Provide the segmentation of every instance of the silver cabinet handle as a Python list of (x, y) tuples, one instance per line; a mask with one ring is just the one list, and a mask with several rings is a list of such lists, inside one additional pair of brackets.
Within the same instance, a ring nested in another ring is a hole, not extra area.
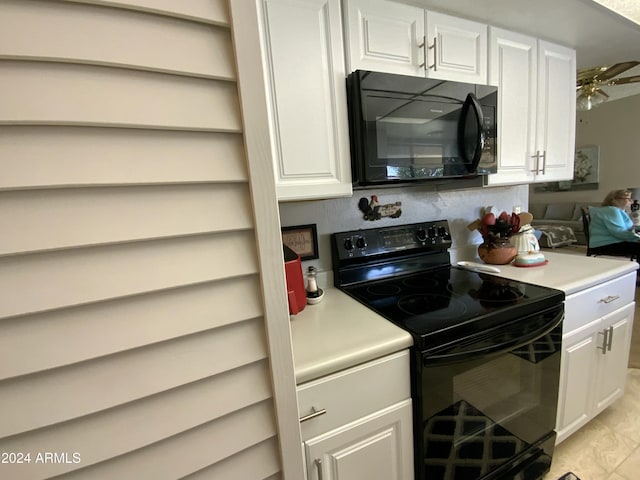
[(326, 409), (324, 409), (316, 410), (315, 407), (311, 407), (311, 413), (299, 418), (299, 422), (301, 423), (322, 415), (327, 413)]
[[(434, 57), (434, 64), (428, 67), (431, 68), (435, 71), (437, 71), (437, 37), (434, 37), (434, 40), (433, 45), (428, 47), (429, 49), (433, 49)], [(426, 54), (425, 52), (425, 56), (426, 58)], [(425, 62), (426, 64), (426, 59)]]
[(620, 296), (619, 295), (615, 295), (613, 296), (608, 296), (604, 298), (599, 300), (599, 303), (603, 303), (607, 304), (612, 302), (620, 298)]
[(419, 67), (424, 68), (426, 71), (427, 67), (427, 47), (426, 36), (423, 36), (423, 42), (417, 47), (423, 49), (423, 63), (419, 64)]
[(613, 330), (614, 328), (613, 325), (608, 328), (604, 329), (602, 332), (598, 332), (599, 334), (604, 336), (602, 346), (597, 348), (602, 350), (603, 356), (607, 351), (611, 351), (612, 347), (613, 335)]
[(315, 459), (315, 463), (317, 468), (318, 474), (318, 480), (323, 480), (322, 461), (321, 459)]
[(538, 151), (537, 150), (535, 155), (531, 155), (531, 157), (536, 159), (535, 166), (536, 167), (530, 170), (533, 173), (539, 173), (539, 164), (540, 152)]
[(603, 335), (604, 336), (602, 346), (597, 347), (597, 348), (602, 350), (602, 354), (605, 355), (607, 350), (608, 343), (609, 329), (605, 329), (601, 332), (598, 332), (599, 335)]
[(542, 166), (541, 173), (544, 175), (546, 171), (546, 151), (543, 151), (541, 155), (540, 153), (540, 157), (542, 158)]

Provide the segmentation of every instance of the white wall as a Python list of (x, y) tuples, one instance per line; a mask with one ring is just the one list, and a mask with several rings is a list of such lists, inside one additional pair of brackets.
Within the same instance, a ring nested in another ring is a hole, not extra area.
[[(521, 206), (524, 210), (528, 205), (528, 185), (478, 188), (434, 192), (427, 188), (417, 187), (369, 189), (355, 191), (353, 197), (318, 201), (298, 202), (281, 202), (279, 207), (282, 226), (309, 224), (317, 224), (320, 259), (303, 262), (304, 270), (309, 265), (315, 265), (322, 271), (332, 271), (330, 243), (330, 233), (341, 231), (392, 225), (401, 225), (416, 222), (445, 219), (449, 221), (451, 232), (453, 238), (452, 255), (453, 260), (460, 254), (463, 258), (482, 241), (478, 232), (468, 230), (466, 226), (480, 216), (482, 207), (491, 206), (497, 209), (511, 212), (514, 206)], [(366, 221), (358, 207), (359, 198), (377, 195), (380, 204), (402, 202), (402, 215), (396, 219), (386, 218), (376, 221)]]

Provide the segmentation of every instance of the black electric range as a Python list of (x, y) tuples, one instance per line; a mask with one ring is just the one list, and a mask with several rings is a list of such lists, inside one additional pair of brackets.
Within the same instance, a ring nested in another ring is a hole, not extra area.
[(555, 424), (560, 366), (564, 292), (557, 290), (452, 266), (449, 252), (452, 242), (448, 221), (441, 220), (406, 225), (333, 233), (332, 248), (335, 286), (372, 310), (410, 333), (414, 341), (411, 364), (416, 480), (539, 480), (549, 468), (555, 442)]

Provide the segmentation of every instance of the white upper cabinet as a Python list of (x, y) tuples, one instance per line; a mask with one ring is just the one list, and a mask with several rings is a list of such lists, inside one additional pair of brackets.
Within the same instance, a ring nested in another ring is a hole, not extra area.
[(426, 11), (426, 39), (427, 47), (426, 51), (427, 77), (441, 79), (480, 84), (487, 84), (487, 25), (430, 11)]
[(271, 141), (274, 153), (274, 169), (279, 200), (294, 200), (348, 196), (352, 194), (347, 105), (346, 96), (344, 50), (340, 0), (267, 0), (263, 2), (264, 59), (267, 67)]
[(573, 175), (575, 136), (575, 89), (576, 71), (574, 50), (538, 40), (532, 37), (496, 28), (489, 27), (489, 84), (499, 86), (498, 105), (498, 173), (488, 177), (488, 184), (493, 185), (559, 181), (572, 179)]
[(487, 84), (487, 25), (425, 10), (421, 8), (385, 0), (345, 0), (345, 36), (347, 44), (347, 71), (354, 71), (359, 69), (476, 83)]
[(425, 76), (423, 46), (424, 39), (424, 9), (417, 7), (394, 3), (384, 0), (346, 0), (344, 4), (347, 71), (351, 72), (359, 69), (415, 76)]
[(575, 154), (576, 84), (576, 57), (575, 50), (543, 41), (538, 41), (538, 98), (536, 135), (537, 139), (536, 152), (539, 156), (536, 179), (540, 181), (549, 181), (572, 180)]
[(506, 184), (529, 183), (535, 181), (535, 175), (532, 170), (530, 152), (535, 150), (535, 144), (537, 97), (537, 40), (532, 37), (496, 28), (489, 27), (489, 84), (499, 87), (498, 94), (497, 128), (498, 140), (498, 174), (488, 176), (489, 184)]

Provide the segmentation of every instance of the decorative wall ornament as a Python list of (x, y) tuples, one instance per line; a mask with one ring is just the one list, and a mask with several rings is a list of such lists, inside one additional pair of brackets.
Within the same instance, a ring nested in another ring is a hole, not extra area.
[(599, 187), (599, 146), (595, 145), (588, 145), (586, 146), (578, 147), (575, 154), (574, 173), (574, 178), (570, 181), (566, 181), (542, 183), (533, 188), (535, 192), (554, 192), (584, 190), (597, 190)]
[(397, 218), (401, 216), (401, 202), (397, 202), (390, 204), (381, 205), (378, 203), (378, 199), (376, 195), (372, 195), (370, 201), (365, 197), (359, 199), (358, 207), (364, 214), (364, 219), (372, 221), (381, 219), (383, 217)]

